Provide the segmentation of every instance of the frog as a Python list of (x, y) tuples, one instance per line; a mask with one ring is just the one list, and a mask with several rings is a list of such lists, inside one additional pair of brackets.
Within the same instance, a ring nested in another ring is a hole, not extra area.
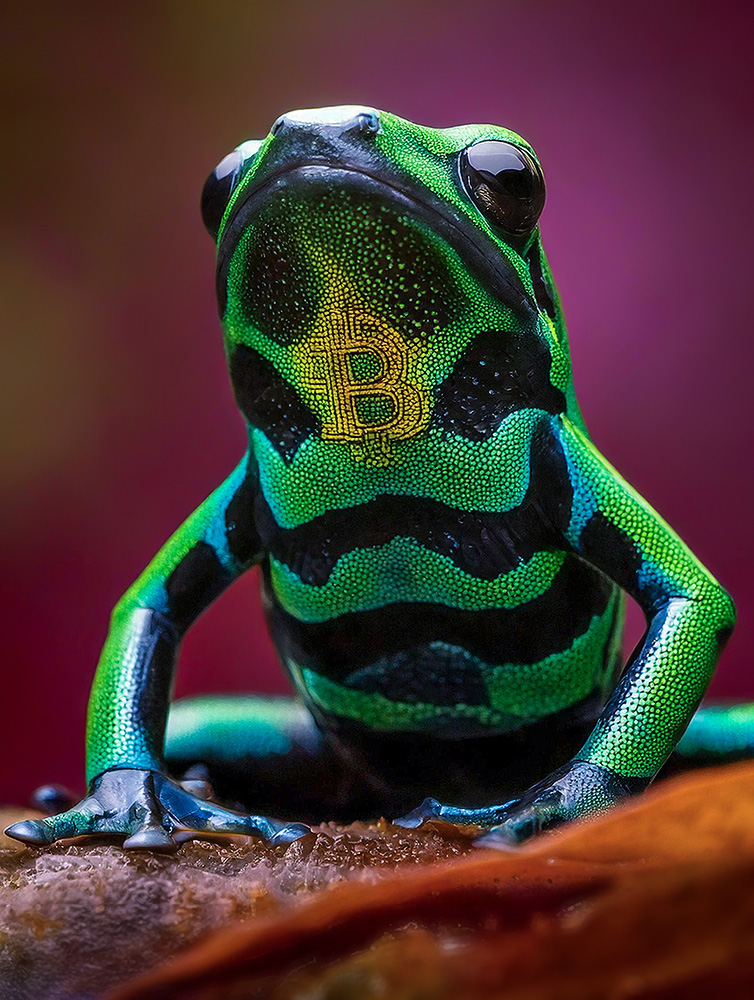
[[(407, 829), (438, 821), (475, 829), (479, 843), (508, 847), (561, 824), (591, 817), (645, 790), (685, 738), (695, 753), (711, 752), (731, 725), (726, 710), (698, 708), (736, 618), (733, 600), (662, 518), (617, 472), (591, 441), (575, 396), (566, 323), (539, 232), (546, 182), (536, 151), (519, 134), (497, 125), (425, 127), (369, 106), (351, 105), (283, 113), (263, 140), (245, 140), (217, 165), (201, 192), (202, 219), (215, 244), (217, 301), (231, 386), (246, 428), (247, 448), (238, 465), (178, 529), (116, 605), (93, 684), (87, 719), (87, 796), (69, 809), (9, 826), (8, 835), (35, 846), (94, 835), (116, 836), (125, 849), (171, 851), (186, 839), (249, 835), (282, 846), (309, 834), (313, 824), (386, 816)], [(178, 646), (193, 623), (235, 580), (256, 566), (259, 570), (265, 616), (293, 696), (206, 695), (172, 701)], [(621, 651), (626, 596), (638, 602), (647, 629), (624, 667)]]

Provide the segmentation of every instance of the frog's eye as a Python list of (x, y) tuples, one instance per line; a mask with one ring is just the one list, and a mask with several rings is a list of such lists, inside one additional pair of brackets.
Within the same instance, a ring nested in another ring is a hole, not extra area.
[(262, 144), (261, 140), (249, 140), (223, 158), (207, 179), (203, 188), (201, 198), (201, 211), (204, 224), (211, 236), (216, 239), (226, 207), (242, 173), (244, 166), (256, 153)]
[(493, 224), (508, 233), (519, 234), (530, 232), (536, 225), (545, 203), (545, 186), (543, 174), (536, 160), (524, 149), (504, 140), (488, 140), (475, 143), (461, 152), (460, 161), (461, 178), (470, 196), (481, 213)]

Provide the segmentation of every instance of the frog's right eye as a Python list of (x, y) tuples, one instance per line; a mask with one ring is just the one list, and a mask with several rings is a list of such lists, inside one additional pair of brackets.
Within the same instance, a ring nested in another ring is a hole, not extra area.
[(225, 210), (238, 179), (243, 161), (242, 152), (235, 150), (222, 159), (215, 169), (208, 177), (203, 188), (201, 198), (201, 211), (204, 224), (211, 236), (216, 239)]
[(239, 180), (245, 165), (256, 153), (261, 145), (261, 140), (250, 140), (242, 144), (236, 149), (223, 158), (207, 179), (203, 188), (201, 198), (201, 211), (204, 224), (211, 236), (216, 240), (223, 217), (231, 196)]
[(543, 174), (537, 162), (526, 150), (505, 140), (487, 140), (475, 143), (462, 151), (460, 159), (461, 178), (471, 198), (481, 213), (493, 224), (509, 234), (519, 235), (531, 232), (535, 227), (544, 206), (545, 186)]

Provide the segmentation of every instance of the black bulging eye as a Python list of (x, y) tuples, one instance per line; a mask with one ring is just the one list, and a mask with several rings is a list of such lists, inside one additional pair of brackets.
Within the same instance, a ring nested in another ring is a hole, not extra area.
[(545, 186), (543, 174), (536, 160), (522, 148), (502, 140), (489, 140), (476, 143), (463, 150), (460, 157), (460, 170), (463, 183), (476, 206), (491, 223), (510, 234), (524, 234), (534, 229), (544, 206), (545, 198)]
[(213, 239), (217, 238), (222, 219), (231, 196), (240, 175), (244, 160), (244, 154), (238, 149), (225, 156), (207, 179), (202, 190), (201, 201), (201, 213), (204, 224)]

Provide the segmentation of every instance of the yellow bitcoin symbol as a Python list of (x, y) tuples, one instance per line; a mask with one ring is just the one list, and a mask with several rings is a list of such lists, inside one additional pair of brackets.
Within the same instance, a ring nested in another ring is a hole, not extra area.
[(430, 412), (430, 399), (428, 391), (416, 381), (415, 365), (417, 349), (413, 351), (399, 333), (367, 312), (353, 306), (332, 310), (320, 315), (315, 331), (300, 345), (297, 353), (299, 376), (322, 420), (322, 440), (349, 442), (356, 458), (370, 465), (384, 466), (390, 464), (392, 457), (391, 441), (407, 439), (419, 433), (428, 423)]

